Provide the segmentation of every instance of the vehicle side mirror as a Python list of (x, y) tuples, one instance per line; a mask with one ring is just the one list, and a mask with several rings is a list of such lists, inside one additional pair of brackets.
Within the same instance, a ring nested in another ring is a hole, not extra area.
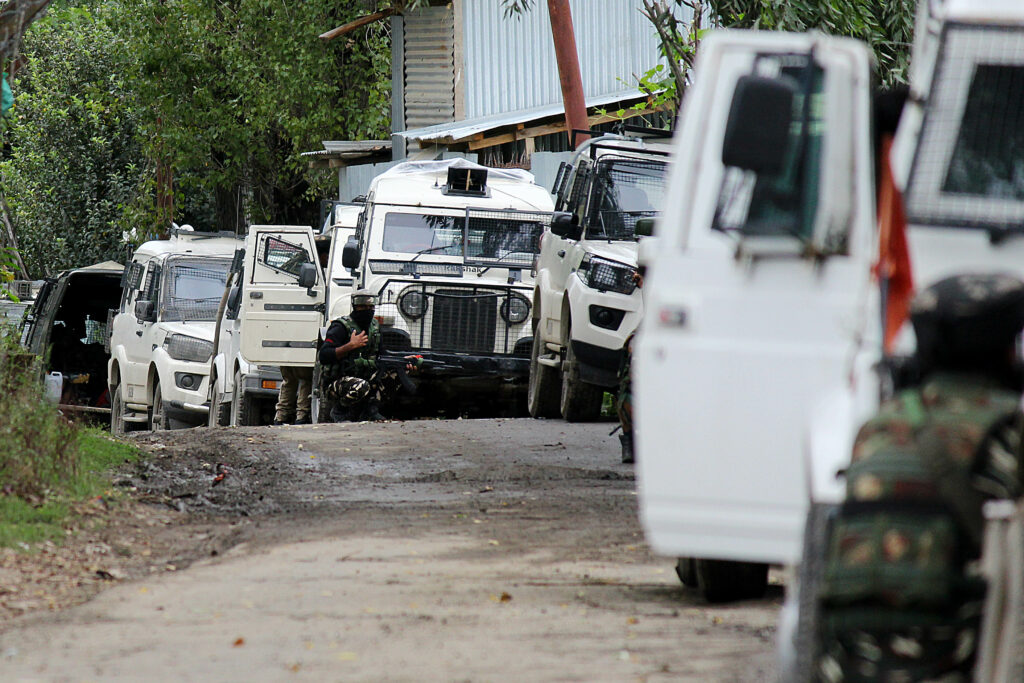
[(798, 89), (796, 82), (790, 77), (771, 78), (748, 75), (740, 78), (736, 84), (726, 125), (722, 154), (723, 165), (766, 174), (777, 174), (783, 170), (793, 119), (793, 102)]
[(342, 265), (349, 270), (353, 270), (358, 268), (360, 259), (360, 252), (358, 244), (354, 238), (350, 238), (343, 247), (342, 256)]
[(654, 229), (655, 219), (648, 217), (646, 218), (639, 218), (636, 222), (634, 232), (637, 237), (651, 237), (654, 233)]
[(314, 287), (317, 281), (317, 266), (312, 263), (307, 262), (302, 264), (299, 269), (298, 278), (298, 283), (300, 287), (310, 288)]
[(230, 290), (226, 304), (226, 309), (228, 313), (228, 319), (237, 319), (241, 301), (241, 287), (234, 285)]
[(566, 239), (579, 239), (581, 231), (574, 214), (567, 212), (555, 212), (552, 217), (551, 226), (551, 232), (557, 236)]
[(137, 320), (145, 322), (152, 322), (156, 320), (155, 307), (154, 302), (149, 300), (139, 300), (135, 302), (134, 313)]

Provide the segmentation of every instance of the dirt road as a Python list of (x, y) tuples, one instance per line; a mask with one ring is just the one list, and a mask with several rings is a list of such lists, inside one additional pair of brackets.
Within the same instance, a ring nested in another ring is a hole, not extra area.
[(720, 607), (709, 605), (679, 585), (669, 560), (649, 554), (637, 521), (633, 469), (618, 463), (616, 439), (607, 437), (608, 426), (532, 420), (455, 420), (275, 428), (221, 429), (142, 435), (137, 441), (154, 454), (119, 481), (147, 501), (176, 509), (182, 527), (180, 557), (162, 572), (127, 578), (79, 608), (17, 618), (0, 633), (0, 680), (617, 681), (773, 681), (772, 637), (782, 589), (774, 585), (767, 600)]

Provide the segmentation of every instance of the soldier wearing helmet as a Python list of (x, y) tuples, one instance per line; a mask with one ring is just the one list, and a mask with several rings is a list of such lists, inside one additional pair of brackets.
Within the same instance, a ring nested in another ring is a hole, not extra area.
[[(383, 348), (379, 324), (374, 316), (376, 296), (367, 289), (355, 291), (351, 296), (352, 310), (350, 314), (333, 321), (327, 332), (325, 340), (318, 353), (318, 360), (322, 368), (321, 384), (325, 399), (331, 403), (330, 413), (332, 421), (382, 420), (379, 408), (397, 391), (399, 380), (396, 371), (377, 368), (377, 360)], [(407, 370), (414, 369), (411, 362)]]
[(830, 521), (820, 590), (815, 680), (832, 681), (926, 680), (969, 681), (974, 663), (985, 583), (973, 568), (980, 554), (983, 523), (982, 506), (987, 499), (1017, 499), (1021, 494), (1022, 427), (1016, 341), (1024, 324), (1024, 282), (1009, 275), (950, 276), (919, 293), (911, 305), (911, 319), (917, 340), (915, 359), (918, 382), (882, 404), (878, 414), (859, 430), (846, 472), (846, 499)]

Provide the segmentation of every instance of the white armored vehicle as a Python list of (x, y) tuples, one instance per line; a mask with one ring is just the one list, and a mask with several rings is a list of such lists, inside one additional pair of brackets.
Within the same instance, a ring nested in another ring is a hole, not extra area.
[(146, 242), (137, 249), (125, 272), (120, 306), (112, 319), (108, 371), (112, 432), (119, 435), (132, 428), (166, 429), (206, 423), (209, 409), (207, 381), (213, 345), (216, 316), (233, 256), (242, 243), (235, 236), (225, 233), (203, 233), (175, 228), (170, 239)]
[[(352, 273), (355, 289), (367, 289), (377, 294), (377, 314), (385, 350), (412, 353), (444, 363), (447, 369), (431, 372), (420, 382), (424, 394), (436, 395), (440, 402), (461, 402), (470, 395), (485, 396), (489, 402), (524, 404), (532, 340), (530, 326), (534, 269), (540, 235), (551, 219), (554, 204), (548, 191), (533, 182), (533, 175), (521, 170), (487, 168), (462, 159), (436, 162), (408, 162), (397, 165), (372, 181), (354, 238), (343, 248), (342, 265)], [(330, 292), (331, 318), (346, 312)], [(329, 266), (334, 279), (338, 247), (336, 241)]]
[(556, 209), (563, 212), (543, 236), (537, 270), (533, 304), (534, 343), (531, 356), (528, 408), (532, 417), (562, 417), (571, 421), (594, 419), (600, 414), (603, 393), (617, 385), (624, 344), (642, 319), (643, 303), (635, 276), (637, 271), (637, 220), (655, 217), (662, 207), (670, 141), (663, 139), (606, 135), (585, 141), (571, 164), (563, 163), (555, 182)]

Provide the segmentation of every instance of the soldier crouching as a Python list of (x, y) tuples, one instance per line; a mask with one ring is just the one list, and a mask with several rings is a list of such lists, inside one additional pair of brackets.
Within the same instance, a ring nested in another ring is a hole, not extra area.
[[(333, 422), (350, 421), (371, 421), (384, 419), (379, 408), (394, 396), (401, 384), (398, 369), (378, 368), (378, 360), (382, 350), (382, 337), (379, 324), (374, 318), (375, 296), (367, 290), (359, 290), (352, 295), (352, 313), (332, 322), (317, 356), (322, 368), (322, 386), (325, 399), (330, 403), (330, 416)], [(410, 371), (415, 368), (411, 362), (405, 368)]]

